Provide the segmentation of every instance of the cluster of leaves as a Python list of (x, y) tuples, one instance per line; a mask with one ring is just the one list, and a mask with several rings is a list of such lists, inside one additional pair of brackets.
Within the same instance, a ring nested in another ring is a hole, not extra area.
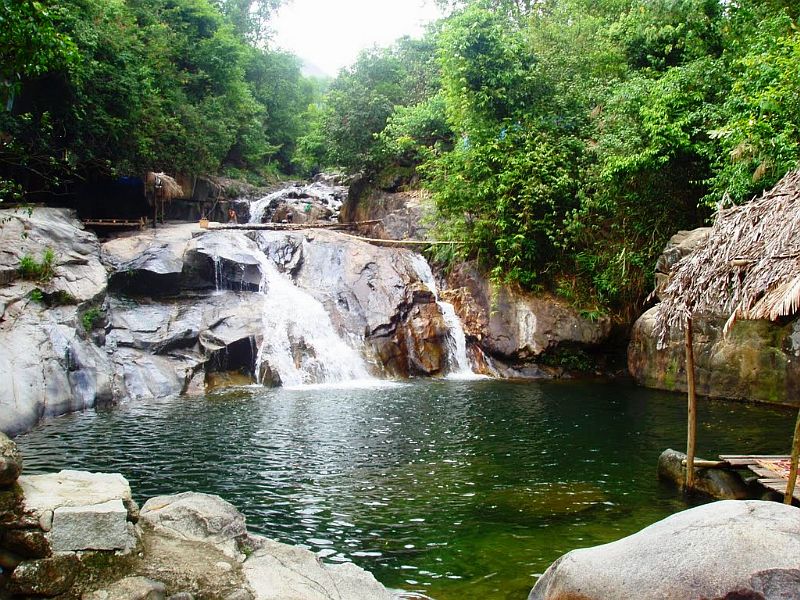
[(105, 315), (103, 310), (99, 307), (91, 307), (82, 314), (81, 321), (85, 331), (89, 332), (95, 328), (95, 326), (102, 322)]
[(56, 258), (53, 249), (47, 248), (44, 252), (41, 260), (39, 261), (32, 256), (26, 254), (21, 257), (17, 270), (17, 275), (23, 279), (45, 283), (51, 280), (55, 274), (55, 262)]
[(360, 170), (378, 181), (380, 171), (395, 165), (413, 165), (432, 194), (438, 210), (438, 236), (465, 242), (448, 259), (478, 258), (498, 278), (535, 289), (548, 287), (594, 314), (611, 311), (623, 317), (636, 313), (652, 286), (652, 266), (668, 238), (679, 229), (704, 224), (720, 201), (743, 202), (772, 184), (800, 161), (800, 35), (797, 4), (786, 0), (724, 2), (710, 0), (440, 0), (451, 14), (432, 27), (423, 41), (368, 53), (335, 81), (310, 133), (319, 162)]
[(70, 181), (120, 174), (139, 174), (148, 170), (187, 173), (219, 173), (227, 168), (269, 173), (291, 170), (295, 141), (305, 128), (301, 116), (316, 91), (302, 76), (298, 59), (290, 54), (263, 49), (265, 19), (280, 2), (271, 0), (0, 0), (0, 100), (0, 200), (32, 196), (40, 191), (63, 192)]

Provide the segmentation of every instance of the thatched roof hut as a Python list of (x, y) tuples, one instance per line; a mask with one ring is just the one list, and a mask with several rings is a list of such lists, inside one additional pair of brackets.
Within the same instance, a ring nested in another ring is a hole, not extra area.
[(183, 189), (177, 181), (172, 177), (162, 172), (148, 172), (146, 176), (146, 186), (150, 189), (159, 191), (158, 195), (160, 199), (167, 201), (177, 198), (181, 198), (185, 196)]
[[(738, 319), (761, 319), (776, 320), (782, 317), (795, 315), (800, 307), (800, 169), (786, 175), (777, 185), (757, 199), (744, 205), (719, 211), (706, 243), (699, 246), (677, 264), (670, 275), (670, 282), (660, 294), (662, 301), (657, 307), (656, 326), (660, 348), (665, 345), (670, 329), (676, 327), (685, 331), (686, 367), (689, 398), (686, 487), (691, 488), (693, 483), (696, 430), (696, 413), (692, 319), (695, 314), (710, 313), (727, 315), (726, 333)], [(791, 504), (800, 460), (800, 416), (799, 412), (792, 446), (791, 467), (784, 501)]]
[(657, 329), (661, 346), (665, 343), (670, 328), (683, 329), (693, 314), (710, 313), (729, 315), (726, 331), (739, 319), (773, 319), (796, 314), (800, 308), (800, 169), (788, 173), (775, 187), (749, 203), (719, 211), (706, 243), (699, 246), (676, 265), (657, 309)]

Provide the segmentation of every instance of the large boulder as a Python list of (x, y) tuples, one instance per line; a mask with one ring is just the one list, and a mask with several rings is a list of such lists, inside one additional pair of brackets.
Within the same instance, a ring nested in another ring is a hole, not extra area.
[(238, 556), (238, 544), (246, 538), (247, 534), (244, 516), (232, 505), (216, 495), (188, 492), (175, 495), (155, 497), (147, 501), (141, 509), (140, 520), (142, 527), (153, 531), (158, 535), (196, 542), (211, 544), (230, 556)]
[(774, 600), (797, 597), (800, 581), (800, 509), (773, 502), (728, 500), (708, 504), (673, 515), (619, 541), (597, 547), (575, 550), (558, 559), (539, 580), (529, 595), (529, 600), (606, 600), (636, 598), (640, 600), (663, 600), (673, 598), (685, 600), (746, 598), (751, 599)]
[[(737, 321), (726, 336), (723, 330), (729, 314), (698, 313), (693, 316), (695, 378), (698, 394), (712, 397), (798, 404), (800, 382), (800, 320), (776, 323), (765, 321)], [(649, 387), (684, 392), (687, 388), (684, 333), (676, 328), (671, 329), (666, 340), (659, 340), (656, 324), (657, 307), (652, 307), (641, 316), (633, 326), (628, 352), (628, 369), (638, 384)], [(679, 232), (668, 243), (656, 264), (656, 296), (667, 286), (673, 266), (708, 239), (709, 227)]]
[(655, 270), (655, 279), (656, 285), (655, 296), (658, 297), (669, 281), (669, 275), (673, 267), (683, 258), (689, 254), (697, 247), (705, 243), (711, 229), (710, 227), (703, 227), (692, 230), (682, 230), (671, 237), (666, 246), (657, 260)]
[(111, 289), (138, 296), (172, 295), (180, 291), (186, 249), (198, 227), (195, 223), (184, 225), (172, 225), (141, 231), (113, 239), (104, 243), (102, 247), (102, 260), (111, 272), (109, 282)]
[(333, 598), (344, 600), (391, 600), (392, 596), (370, 573), (351, 563), (337, 564), (324, 564), (310, 551), (268, 540), (261, 540), (259, 549), (246, 559), (243, 566), (244, 573), (248, 583), (254, 592), (256, 600), (329, 600)]
[[(54, 416), (93, 406), (112, 397), (111, 365), (109, 357), (83, 335), (81, 319), (84, 310), (99, 301), (106, 292), (106, 272), (99, 260), (99, 245), (94, 235), (85, 231), (71, 212), (63, 209), (37, 208), (30, 214), (24, 211), (0, 211), (0, 221), (4, 221), (0, 249), (0, 279), (5, 285), (0, 288), (0, 370), (6, 381), (0, 388), (0, 432), (15, 434), (28, 429), (44, 416)], [(52, 277), (39, 281), (18, 278), (17, 269), (24, 255), (41, 262), (48, 248), (54, 257)]]
[(492, 358), (512, 367), (508, 374), (523, 373), (544, 354), (562, 348), (594, 348), (608, 339), (612, 323), (608, 317), (588, 318), (563, 302), (551, 296), (526, 293), (517, 287), (491, 283), (473, 263), (465, 263), (453, 270), (447, 280), (448, 290), (441, 295), (453, 304), (464, 326), (466, 334), (477, 341), (481, 349)]
[[(799, 403), (800, 376), (800, 320), (779, 324), (763, 321), (738, 321), (727, 335), (723, 333), (726, 317), (719, 315), (701, 314), (693, 318), (696, 390), (699, 394), (712, 397), (795, 404)], [(687, 388), (684, 337), (683, 331), (672, 330), (663, 348), (659, 347), (656, 320), (657, 307), (653, 307), (642, 315), (634, 325), (628, 350), (628, 369), (639, 385), (661, 389), (684, 392)]]
[[(40, 207), (29, 212), (23, 209), (0, 210), (0, 221), (2, 225), (2, 235), (0, 239), (0, 282), (5, 283), (15, 279), (17, 270), (23, 257), (27, 256), (41, 262), (47, 249), (51, 250), (54, 258), (54, 274), (48, 281), (29, 283), (20, 290), (26, 294), (31, 287), (39, 286), (45, 294), (61, 293), (79, 303), (95, 300), (102, 296), (106, 289), (106, 271), (99, 259), (99, 244), (95, 234), (85, 230), (72, 211), (67, 209)], [(7, 296), (0, 303), (0, 316), (5, 310), (3, 303), (9, 301)]]

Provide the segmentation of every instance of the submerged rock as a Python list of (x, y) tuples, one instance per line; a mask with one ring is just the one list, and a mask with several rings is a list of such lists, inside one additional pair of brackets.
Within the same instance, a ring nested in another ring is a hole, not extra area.
[(608, 500), (603, 491), (589, 484), (574, 483), (570, 484), (513, 487), (494, 491), (486, 495), (479, 508), (482, 517), (493, 520), (526, 524), (536, 519), (549, 519), (584, 512)]
[(539, 580), (529, 595), (529, 600), (607, 600), (615, 598), (636, 598), (640, 600), (661, 600), (665, 598), (678, 598), (686, 600), (747, 598), (773, 600), (796, 597), (800, 578), (797, 557), (800, 550), (800, 509), (772, 502), (727, 500), (708, 504), (673, 515), (619, 541), (597, 547), (575, 550), (558, 559)]

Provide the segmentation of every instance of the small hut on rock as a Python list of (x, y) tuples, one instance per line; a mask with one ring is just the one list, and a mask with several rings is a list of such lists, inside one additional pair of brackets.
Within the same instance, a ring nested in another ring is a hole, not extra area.
[[(728, 315), (725, 332), (739, 319), (774, 321), (796, 315), (800, 309), (800, 169), (789, 173), (772, 189), (751, 202), (741, 206), (720, 210), (705, 242), (675, 265), (669, 283), (663, 291), (656, 315), (656, 331), (661, 345), (666, 343), (670, 330), (676, 328), (685, 331), (689, 404), (689, 427), (687, 457), (687, 487), (692, 487), (695, 431), (695, 404), (692, 320), (696, 314), (713, 313)], [(800, 417), (799, 413), (795, 434), (787, 495), (787, 501), (791, 502), (800, 450)]]
[(165, 204), (170, 201), (176, 198), (180, 198), (185, 195), (183, 189), (174, 178), (162, 172), (147, 172), (145, 179), (145, 190), (148, 203), (152, 205), (154, 218), (153, 224), (154, 228), (159, 219), (163, 224), (164, 220)]

